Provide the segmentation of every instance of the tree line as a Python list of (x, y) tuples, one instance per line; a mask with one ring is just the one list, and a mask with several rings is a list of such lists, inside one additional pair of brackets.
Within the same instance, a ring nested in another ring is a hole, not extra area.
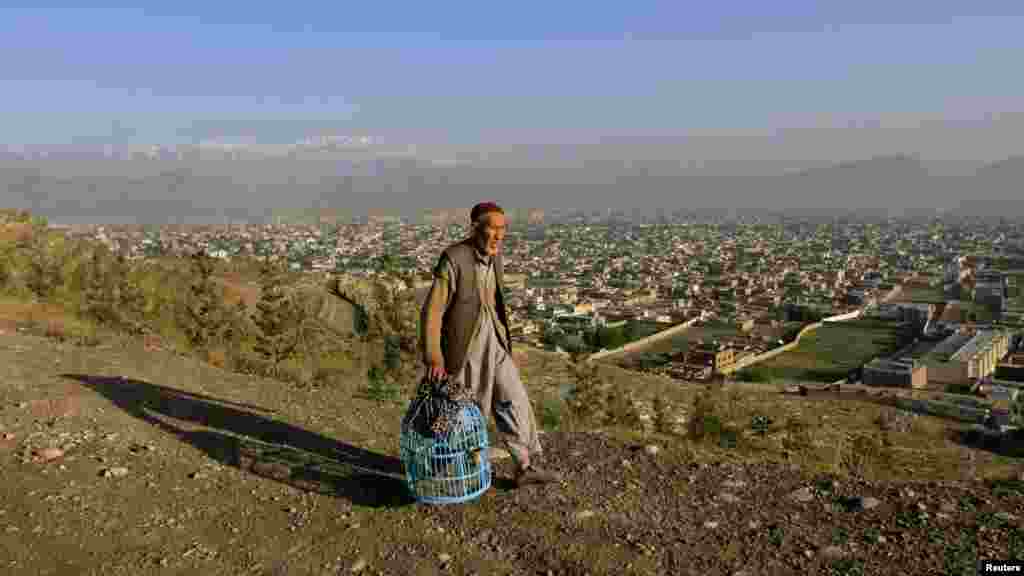
[[(0, 294), (13, 298), (54, 304), (102, 332), (129, 336), (156, 335), (169, 347), (186, 352), (227, 369), (309, 384), (325, 384), (358, 370), (371, 392), (393, 398), (402, 383), (409, 380), (410, 356), (415, 353), (415, 302), (389, 282), (371, 282), (370, 293), (363, 303), (349, 298), (358, 319), (356, 331), (342, 332), (318, 316), (312, 292), (324, 297), (347, 298), (337, 283), (301, 291), (303, 275), (290, 272), (282, 263), (267, 256), (244, 263), (222, 261), (199, 251), (187, 257), (169, 256), (133, 260), (100, 241), (73, 238), (48, 228), (46, 221), (22, 211), (0, 211), (0, 227), (15, 223), (27, 228), (12, 241), (0, 240)], [(220, 276), (241, 269), (258, 270), (259, 299), (253, 304), (231, 296)], [(394, 259), (384, 259), (385, 279), (401, 277)]]
[(575, 332), (554, 326), (549, 326), (544, 329), (541, 338), (543, 344), (551, 349), (557, 347), (571, 354), (580, 354), (596, 352), (602, 349), (614, 349), (654, 333), (658, 329), (649, 327), (642, 322), (631, 319), (622, 324), (613, 326), (586, 326)]

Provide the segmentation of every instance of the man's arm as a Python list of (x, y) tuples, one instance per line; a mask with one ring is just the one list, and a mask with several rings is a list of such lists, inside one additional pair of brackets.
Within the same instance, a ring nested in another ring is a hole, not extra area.
[(434, 271), (432, 285), (422, 307), (420, 324), (421, 328), (420, 340), (422, 357), (424, 362), (427, 366), (444, 366), (444, 359), (441, 347), (441, 332), (443, 315), (452, 301), (453, 289), (454, 268), (446, 256), (442, 255)]

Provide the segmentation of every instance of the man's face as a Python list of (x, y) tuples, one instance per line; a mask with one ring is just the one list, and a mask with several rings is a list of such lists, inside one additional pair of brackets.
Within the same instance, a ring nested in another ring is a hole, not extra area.
[(476, 230), (476, 240), (478, 248), (484, 253), (490, 256), (494, 256), (498, 252), (506, 230), (506, 224), (505, 215), (497, 212), (492, 212), (485, 215), (477, 225)]

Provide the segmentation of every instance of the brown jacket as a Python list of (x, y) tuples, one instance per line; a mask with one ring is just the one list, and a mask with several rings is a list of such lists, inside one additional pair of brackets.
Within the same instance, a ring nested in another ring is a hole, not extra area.
[[(450, 375), (462, 370), (483, 308), (481, 301), (476, 270), (476, 250), (471, 238), (452, 245), (444, 250), (434, 271), (435, 281), (424, 303), (421, 315), (421, 343), (423, 347), (424, 362), (429, 365), (436, 361), (443, 364)], [(504, 291), (502, 258), (500, 251), (493, 259), (495, 286), (495, 310), (501, 324), (502, 340), (507, 344), (509, 334), (507, 312), (503, 296)], [(455, 277), (446, 278), (447, 262), (451, 262)], [(448, 286), (449, 281), (453, 293), (450, 302), (446, 296)]]

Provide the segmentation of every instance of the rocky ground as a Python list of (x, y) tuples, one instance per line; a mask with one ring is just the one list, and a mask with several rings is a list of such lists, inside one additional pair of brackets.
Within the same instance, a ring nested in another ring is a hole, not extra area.
[(0, 343), (0, 574), (419, 574), (975, 574), (978, 558), (1024, 558), (1024, 482), (872, 482), (814, 474), (784, 463), (739, 461), (720, 454), (693, 451), (684, 441), (650, 438), (640, 441), (600, 432), (545, 434), (546, 462), (566, 476), (564, 486), (510, 488), (508, 461), (500, 461), (494, 488), (474, 504), (440, 507), (413, 504), (403, 493), (397, 450), (397, 423), (403, 407), (352, 398), (351, 390), (309, 390), (233, 374), (141, 346), (77, 348), (6, 331)]

